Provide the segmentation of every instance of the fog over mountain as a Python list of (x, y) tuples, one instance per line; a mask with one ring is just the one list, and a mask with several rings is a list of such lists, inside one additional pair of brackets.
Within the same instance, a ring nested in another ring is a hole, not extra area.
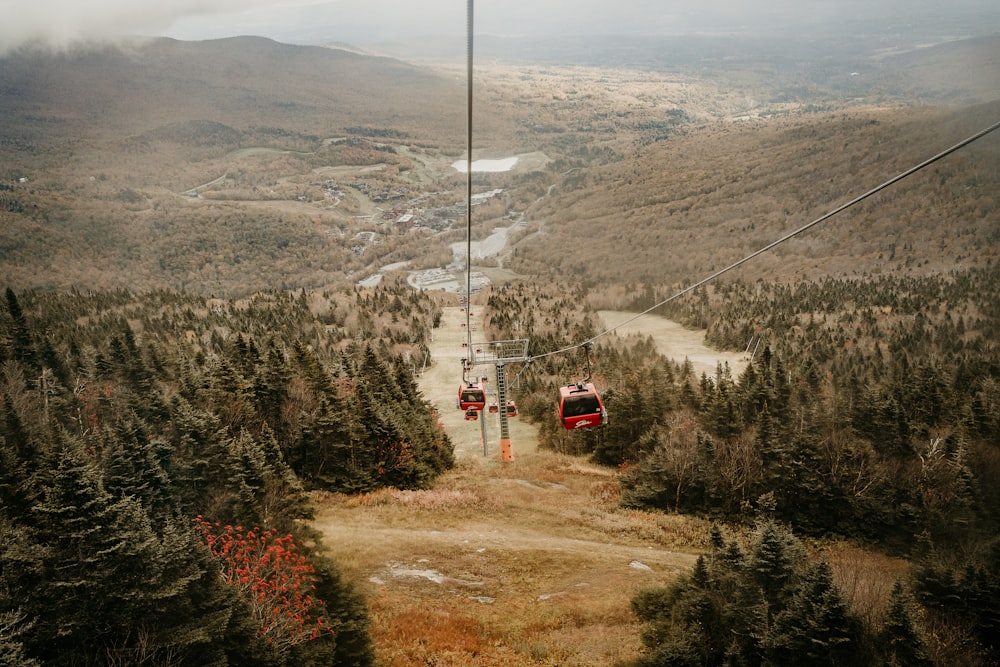
[[(255, 34), (286, 42), (306, 44), (347, 43), (365, 47), (404, 43), (416, 58), (445, 46), (462, 48), (466, 22), (466, 3), (438, 0), (415, 3), (398, 0), (330, 0), (318, 2), (298, 0), (169, 0), (152, 4), (113, 0), (79, 3), (68, 0), (49, 0), (15, 5), (11, 0), (2, 0), (5, 20), (0, 28), (0, 54), (27, 46), (66, 47), (125, 35), (164, 36), (193, 40)], [(476, 34), (533, 39), (549, 36), (584, 35), (720, 35), (761, 36), (881, 34), (892, 38), (907, 35), (913, 40), (938, 40), (1000, 32), (1000, 6), (990, 0), (920, 1), (887, 0), (838, 2), (777, 0), (708, 0), (697, 4), (675, 0), (622, 0), (611, 4), (603, 0), (552, 0), (541, 3), (524, 0), (481, 2), (475, 6)]]
[[(865, 25), (900, 30), (932, 19), (940, 26), (974, 32), (1000, 29), (1000, 7), (983, 0), (960, 0), (951, 4), (935, 0), (907, 2), (900, 0), (830, 2), (780, 0), (776, 2), (716, 0), (694, 3), (671, 0), (628, 0), (612, 3), (601, 0), (531, 2), (527, 0), (503, 2), (480, 2), (475, 5), (476, 33), (509, 36), (624, 34), (629, 35), (711, 33), (772, 34), (805, 29), (810, 31), (853, 30)], [(220, 30), (249, 29), (262, 31), (265, 35), (297, 41), (337, 40), (361, 44), (431, 35), (463, 34), (465, 26), (465, 3), (436, 1), (416, 3), (382, 0), (362, 3), (353, 1), (303, 3), (290, 7), (263, 6), (231, 18), (236, 22), (224, 27), (210, 18), (181, 18), (170, 28), (174, 36), (221, 36)]]

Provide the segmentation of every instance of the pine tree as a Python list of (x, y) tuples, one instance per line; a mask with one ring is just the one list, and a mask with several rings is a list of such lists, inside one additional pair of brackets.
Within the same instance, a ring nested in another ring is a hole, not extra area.
[(785, 439), (780, 436), (777, 421), (773, 419), (766, 403), (761, 408), (757, 416), (757, 428), (754, 440), (754, 444), (761, 458), (763, 472), (760, 489), (761, 493), (782, 493), (789, 478), (789, 456)]
[(265, 428), (259, 439), (265, 469), (263, 492), (259, 499), (262, 516), (262, 525), (276, 527), (284, 531), (291, 532), (295, 521), (313, 517), (312, 509), (309, 497), (306, 493), (299, 479), (287, 463), (273, 434), (269, 428)]
[(301, 437), (301, 453), (298, 464), (300, 475), (310, 483), (332, 490), (347, 492), (368, 488), (370, 483), (364, 471), (361, 453), (365, 436), (359, 413), (348, 409), (349, 402), (340, 398), (334, 401), (322, 398), (312, 421), (303, 426)]
[(8, 287), (5, 293), (8, 312), (12, 320), (12, 331), (10, 335), (10, 358), (25, 364), (30, 373), (37, 373), (40, 369), (30, 327), (15, 293)]
[(721, 377), (718, 385), (712, 390), (710, 399), (707, 403), (705, 410), (705, 422), (707, 427), (713, 435), (721, 439), (727, 439), (737, 434), (741, 428), (739, 417), (733, 394), (734, 386), (731, 379)]
[(158, 533), (135, 495), (117, 498), (105, 490), (98, 461), (83, 452), (82, 444), (68, 439), (63, 442), (56, 467), (42, 497), (33, 508), (36, 526), (0, 531), (5, 537), (0, 553), (0, 586), (34, 623), (23, 635), (23, 644), (28, 654), (52, 665), (84, 665), (164, 663), (195, 666), (236, 664), (271, 665), (267, 647), (255, 639), (252, 625), (242, 603), (221, 587), (217, 568), (207, 559), (203, 548), (194, 538), (191, 526), (170, 519), (162, 522)]
[(748, 567), (767, 604), (767, 616), (769, 621), (784, 608), (796, 586), (801, 564), (805, 561), (805, 552), (800, 542), (787, 530), (780, 527), (772, 521), (762, 521), (756, 530), (754, 546), (748, 560)]
[(888, 667), (932, 667), (933, 663), (926, 653), (924, 637), (918, 628), (914, 613), (915, 603), (898, 580), (892, 590), (884, 626), (878, 638), (878, 645), (883, 648), (884, 654), (883, 660)]
[(834, 583), (832, 571), (826, 561), (821, 560), (810, 568), (784, 608), (776, 615), (762, 642), (764, 665), (776, 667), (805, 667), (858, 665), (866, 663), (859, 649), (860, 625), (849, 616), (847, 606)]
[(253, 377), (252, 393), (256, 412), (264, 423), (271, 429), (280, 440), (289, 440), (293, 437), (294, 431), (291, 425), (287, 423), (282, 411), (288, 400), (291, 374), (283, 353), (272, 339), (267, 347), (265, 359)]
[[(360, 592), (343, 579), (335, 563), (314, 552), (310, 557), (315, 569), (316, 596), (323, 600), (327, 615), (327, 620), (333, 632), (332, 637), (324, 636), (322, 646), (319, 641), (303, 643), (294, 647), (288, 664), (336, 665), (346, 667), (369, 667), (375, 664), (375, 655), (369, 632), (370, 621), (366, 601)], [(297, 658), (297, 654), (308, 654), (310, 662)], [(330, 659), (322, 660), (328, 653)]]
[(226, 466), (230, 459), (227, 434), (213, 413), (194, 407), (180, 396), (175, 396), (171, 406), (171, 421), (164, 427), (164, 436), (172, 451), (166, 467), (168, 475), (175, 483), (182, 500), (182, 507), (187, 514), (201, 513), (221, 519), (226, 516), (235, 501), (228, 483), (229, 475)]
[(204, 398), (222, 425), (226, 427), (231, 436), (237, 436), (241, 430), (253, 423), (253, 407), (249, 384), (224, 357), (218, 357), (209, 372), (209, 386), (203, 393)]
[(596, 432), (579, 434), (575, 437), (583, 441), (583, 450), (590, 453), (595, 462), (612, 466), (635, 462), (638, 458), (638, 443), (643, 434), (647, 432), (653, 421), (642, 386), (633, 373), (632, 381), (604, 394), (605, 407), (616, 417)]
[(803, 547), (790, 532), (771, 522), (760, 523), (749, 555), (733, 540), (726, 540), (717, 528), (712, 530), (709, 555), (700, 557), (691, 573), (678, 578), (666, 588), (643, 591), (633, 599), (633, 610), (645, 624), (642, 636), (647, 652), (633, 666), (699, 665), (707, 666), (738, 665), (860, 665), (868, 663), (857, 648), (861, 625), (849, 613), (847, 607), (834, 583), (831, 568), (823, 561), (810, 566)]
[(632, 667), (656, 667), (719, 664), (703, 660), (708, 643), (699, 626), (691, 621), (681, 608), (687, 604), (689, 599), (701, 597), (689, 579), (685, 577), (664, 588), (641, 591), (632, 598), (632, 610), (644, 624), (641, 638), (648, 652), (632, 663)]
[[(7, 667), (41, 667), (41, 663), (35, 659), (28, 656), (20, 637), (31, 630), (32, 624), (18, 608), (12, 611), (0, 611), (0, 666)], [(6, 606), (3, 596), (0, 594), (0, 605)], [(0, 529), (0, 539), (4, 538), (3, 533)]]
[(37, 455), (37, 448), (21, 419), (12, 402), (5, 397), (0, 397), (3, 413), (0, 423), (0, 513), (17, 522), (25, 522), (30, 520), (30, 508), (37, 494), (37, 489), (34, 482), (39, 473), (40, 462)]
[(146, 431), (145, 426), (134, 413), (130, 413), (114, 424), (87, 438), (88, 442), (94, 442), (96, 451), (100, 451), (104, 469), (105, 488), (116, 497), (133, 497), (139, 500), (156, 523), (177, 516), (181, 511), (180, 496), (163, 466), (153, 441)]
[(34, 569), (39, 579), (29, 576), (18, 581), (17, 593), (25, 599), (33, 616), (38, 618), (32, 653), (58, 661), (65, 661), (69, 655), (83, 655), (95, 661), (104, 649), (120, 641), (121, 628), (128, 628), (151, 577), (150, 564), (155, 561), (157, 540), (143, 509), (135, 499), (128, 497), (116, 500), (105, 491), (99, 467), (83, 453), (81, 445), (65, 440), (51, 484), (45, 488), (43, 498), (33, 509), (38, 527), (33, 538), (41, 548)]

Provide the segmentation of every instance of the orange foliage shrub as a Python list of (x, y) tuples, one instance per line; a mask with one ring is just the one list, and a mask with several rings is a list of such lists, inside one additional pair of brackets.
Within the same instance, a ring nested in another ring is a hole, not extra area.
[(292, 536), (279, 537), (274, 529), (263, 531), (256, 529), (244, 531), (242, 526), (222, 526), (218, 523), (211, 523), (200, 516), (194, 519), (211, 551), (223, 564), (223, 576), (228, 584), (238, 587), (250, 605), (254, 617), (259, 623), (258, 635), (281, 648), (318, 638), (323, 633), (333, 633), (322, 615), (312, 616), (323, 609), (323, 602), (312, 596), (314, 568), (302, 554), (298, 552)]

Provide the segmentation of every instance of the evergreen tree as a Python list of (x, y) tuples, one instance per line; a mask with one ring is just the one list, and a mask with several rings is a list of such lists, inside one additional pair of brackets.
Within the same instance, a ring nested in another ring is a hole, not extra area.
[(10, 521), (4, 515), (0, 505), (0, 664), (4, 667), (41, 667), (41, 663), (28, 655), (24, 641), (29, 640), (34, 623), (16, 593), (19, 578), (30, 579), (37, 575), (32, 569), (38, 562), (37, 554), (38, 548), (29, 538), (27, 529)]
[(763, 472), (760, 488), (761, 493), (782, 493), (789, 477), (789, 454), (787, 450), (785, 439), (779, 434), (776, 420), (772, 418), (768, 406), (764, 402), (757, 416), (757, 429), (754, 441), (755, 447), (760, 454)]
[(273, 526), (285, 532), (291, 532), (295, 522), (301, 519), (312, 518), (313, 514), (310, 500), (301, 482), (286, 461), (274, 436), (270, 429), (265, 428), (259, 439), (264, 465), (264, 486), (260, 501), (263, 522), (263, 526)]
[(132, 497), (138, 499), (152, 519), (157, 523), (175, 517), (181, 512), (180, 497), (162, 464), (161, 459), (153, 441), (145, 430), (145, 426), (134, 413), (130, 413), (117, 422), (86, 438), (87, 442), (93, 443), (95, 451), (100, 451), (103, 463), (105, 486), (109, 493), (117, 497)]
[(800, 542), (788, 531), (772, 521), (763, 521), (757, 528), (754, 538), (754, 545), (748, 560), (748, 569), (756, 584), (762, 592), (767, 605), (767, 617), (769, 621), (785, 607), (791, 595), (797, 587), (802, 565), (805, 559), (805, 552)]
[(227, 433), (213, 413), (194, 407), (180, 396), (175, 396), (171, 405), (171, 420), (164, 428), (164, 435), (171, 452), (166, 468), (169, 476), (175, 483), (181, 497), (183, 510), (189, 515), (199, 513), (219, 519), (233, 518), (232, 507), (238, 502), (229, 483), (231, 476), (227, 466), (230, 461)]
[(858, 649), (861, 626), (850, 614), (833, 580), (831, 569), (823, 560), (811, 566), (801, 545), (789, 531), (768, 520), (759, 525), (749, 555), (733, 540), (725, 540), (718, 528), (712, 528), (710, 554), (699, 558), (692, 573), (679, 577), (666, 588), (642, 591), (633, 598), (633, 610), (645, 624), (642, 635), (647, 652), (632, 665), (639, 666), (697, 665), (704, 666), (741, 665), (866, 665), (866, 658)]
[[(326, 664), (348, 667), (369, 667), (375, 664), (374, 648), (368, 631), (370, 623), (366, 601), (357, 589), (345, 582), (335, 563), (317, 554), (312, 554), (311, 559), (315, 567), (315, 576), (316, 596), (323, 600), (328, 620), (333, 631), (334, 645), (331, 658), (328, 662), (320, 663), (313, 658), (315, 665)], [(309, 646), (310, 642), (302, 646), (303, 650), (315, 651), (316, 647)]]
[(878, 638), (878, 644), (884, 653), (883, 660), (887, 667), (932, 667), (933, 661), (927, 656), (924, 638), (918, 627), (915, 617), (913, 600), (898, 580), (892, 590), (884, 626)]
[(591, 452), (594, 461), (601, 464), (614, 466), (639, 460), (642, 441), (647, 435), (662, 412), (653, 409), (654, 405), (649, 396), (649, 386), (658, 386), (654, 383), (642, 382), (637, 371), (631, 374), (631, 380), (613, 392), (606, 392), (604, 399), (609, 414), (614, 414), (615, 418), (602, 428), (583, 434), (588, 440), (586, 451)]
[(68, 369), (61, 358), (53, 347), (53, 344), (49, 336), (43, 334), (38, 344), (38, 355), (40, 362), (42, 368), (48, 370), (52, 375), (52, 379), (58, 384), (64, 386), (70, 382), (70, 374)]
[(720, 376), (719, 381), (710, 392), (710, 399), (705, 407), (705, 424), (712, 435), (721, 439), (731, 438), (739, 432), (741, 427), (738, 412), (733, 394), (734, 388), (732, 380), (727, 377)]
[(31, 539), (39, 546), (38, 559), (12, 587), (16, 596), (25, 600), (32, 617), (38, 619), (31, 643), (32, 653), (52, 664), (72, 664), (79, 656), (96, 663), (103, 653), (125, 641), (124, 634), (138, 615), (146, 597), (159, 542), (140, 503), (128, 496), (116, 501), (105, 491), (99, 468), (83, 454), (78, 443), (65, 440), (51, 484), (45, 488), (43, 498), (33, 509), (37, 526)]
[(255, 409), (263, 423), (267, 425), (279, 440), (290, 440), (296, 435), (292, 425), (287, 423), (282, 411), (288, 402), (291, 373), (284, 355), (272, 339), (267, 346), (265, 358), (254, 375), (252, 390)]
[(349, 404), (347, 400), (322, 398), (314, 416), (310, 422), (303, 426), (300, 441), (301, 453), (298, 459), (299, 472), (307, 482), (327, 489), (348, 492), (365, 488), (370, 484), (366, 478), (362, 453), (365, 431), (358, 412), (350, 410), (348, 406), (354, 404), (353, 395)]
[(16, 610), (11, 612), (0, 612), (0, 667), (41, 667), (41, 663), (27, 655), (23, 643), (19, 640), (23, 634), (30, 630), (32, 624), (25, 620), (23, 614)]
[(952, 624), (968, 630), (982, 645), (989, 659), (995, 662), (1000, 661), (1000, 642), (997, 631), (1000, 626), (1000, 538), (995, 538), (980, 547), (981, 553), (962, 554), (963, 558), (957, 559), (928, 548), (917, 570), (916, 597), (926, 609), (947, 624)]
[(38, 475), (39, 461), (35, 444), (10, 400), (0, 396), (0, 405), (3, 411), (3, 417), (0, 421), (0, 513), (17, 522), (29, 522), (31, 514), (30, 509), (37, 493), (34, 481)]
[(253, 424), (253, 406), (249, 383), (241, 376), (226, 358), (220, 356), (211, 367), (208, 378), (210, 383), (201, 394), (231, 436), (236, 437), (242, 429)]
[(30, 373), (37, 373), (40, 369), (30, 327), (21, 307), (18, 298), (12, 289), (8, 287), (5, 292), (7, 308), (12, 321), (12, 330), (9, 336), (10, 347), (9, 352), (9, 358), (25, 364)]
[[(646, 623), (642, 633), (642, 641), (650, 650), (631, 664), (635, 667), (695, 666), (721, 663), (706, 658), (706, 652), (712, 653), (712, 646), (698, 622), (700, 617), (712, 614), (702, 588), (686, 577), (663, 589), (640, 591), (632, 600), (632, 608), (637, 617)], [(703, 560), (698, 560), (704, 568)]]
[(763, 664), (776, 667), (791, 667), (800, 665), (804, 667), (858, 665), (868, 662), (859, 650), (860, 624), (849, 616), (847, 606), (834, 583), (832, 571), (826, 561), (821, 560), (810, 568), (786, 606), (776, 615), (762, 642), (764, 657)]

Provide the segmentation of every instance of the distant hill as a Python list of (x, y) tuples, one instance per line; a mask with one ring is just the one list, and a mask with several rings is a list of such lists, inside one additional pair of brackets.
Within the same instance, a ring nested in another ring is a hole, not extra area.
[[(858, 19), (857, 24), (803, 33), (748, 34), (630, 35), (565, 35), (548, 38), (512, 35), (482, 35), (476, 41), (478, 62), (520, 65), (548, 65), (643, 69), (675, 72), (716, 81), (721, 87), (752, 88), (762, 95), (814, 102), (824, 98), (848, 96), (902, 97), (927, 103), (970, 104), (988, 101), (1000, 95), (1000, 34), (957, 39), (951, 35), (970, 33), (958, 27), (943, 24), (926, 25), (911, 34), (902, 29), (880, 31)], [(464, 57), (451, 39), (421, 45), (429, 60), (454, 61)], [(412, 50), (407, 44), (383, 44), (382, 52), (402, 57)]]
[(1000, 98), (1000, 33), (990, 36), (949, 42), (896, 55), (888, 56), (879, 64), (894, 73), (893, 77), (897, 82), (896, 93), (925, 101), (943, 101), (953, 104), (971, 104)]
[[(465, 80), (393, 59), (329, 48), (287, 45), (261, 38), (243, 37), (199, 42), (158, 39), (63, 53), (21, 52), (0, 60), (0, 280), (19, 288), (166, 286), (216, 294), (242, 294), (272, 287), (322, 286), (344, 280), (378, 257), (356, 253), (354, 220), (378, 212), (355, 190), (349, 207), (326, 206), (324, 170), (372, 167), (379, 190), (396, 186), (400, 172), (414, 166), (395, 146), (446, 154), (436, 159), (447, 165), (465, 149)], [(481, 130), (512, 134), (511, 114), (484, 119)], [(224, 181), (230, 191), (220, 196), (194, 194), (200, 185)], [(382, 242), (378, 248), (388, 255), (406, 238)]]
[(0, 60), (0, 111), (4, 118), (0, 134), (5, 141), (38, 141), (82, 134), (96, 139), (147, 132), (163, 126), (190, 121), (213, 121), (241, 129), (252, 126), (273, 126), (327, 137), (350, 125), (391, 126), (427, 136), (461, 136), (464, 86), (421, 68), (390, 58), (369, 56), (331, 48), (285, 45), (264, 38), (243, 37), (197, 42), (158, 39), (89, 51), (51, 54), (23, 52)]
[[(258, 37), (197, 42), (160, 39), (71, 53), (19, 53), (0, 60), (0, 279), (15, 288), (181, 288), (206, 294), (239, 295), (270, 287), (294, 289), (352, 282), (384, 265), (410, 259), (437, 267), (451, 260), (450, 243), (464, 237), (464, 226), (442, 234), (412, 234), (384, 223), (397, 213), (431, 205), (452, 219), (464, 198), (464, 182), (448, 166), (465, 149), (465, 70), (426, 67), (340, 49), (286, 45)], [(739, 39), (714, 52), (703, 39), (594, 41), (592, 60), (617, 48), (623, 62), (645, 61), (645, 69), (617, 69), (611, 56), (599, 67), (487, 65), (477, 71), (474, 147), (495, 157), (538, 151), (549, 159), (543, 171), (477, 176), (476, 189), (503, 190), (505, 196), (476, 214), (484, 231), (524, 218), (505, 266), (526, 275), (582, 276), (588, 281), (681, 283), (734, 260), (999, 118), (1000, 35), (899, 52), (858, 51), (854, 58), (838, 59), (819, 47), (800, 63), (794, 40), (746, 50)], [(850, 217), (761, 261), (756, 275), (778, 278), (878, 271), (936, 271), (988, 261), (999, 242), (997, 137), (992, 137), (851, 212)], [(366, 247), (355, 239), (362, 231), (373, 241)]]
[[(659, 142), (632, 160), (564, 174), (546, 198), (528, 211), (530, 233), (516, 248), (509, 268), (528, 274), (551, 273), (576, 276), (587, 285), (637, 283), (686, 286), (761, 248), (982, 129), (1000, 120), (999, 101), (958, 111), (923, 108), (874, 108), (709, 126)], [(898, 183), (744, 266), (740, 274), (746, 279), (818, 279), (830, 275), (862, 276), (883, 273), (918, 275), (993, 263), (1000, 243), (1000, 130)]]

